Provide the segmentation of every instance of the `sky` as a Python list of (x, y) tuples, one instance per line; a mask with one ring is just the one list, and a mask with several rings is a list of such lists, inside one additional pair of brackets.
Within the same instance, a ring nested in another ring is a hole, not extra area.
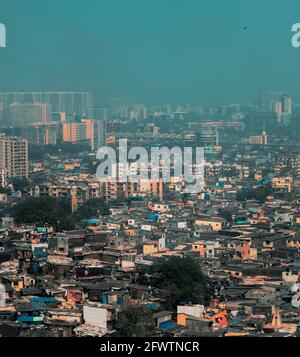
[(257, 101), (262, 90), (281, 90), (300, 100), (299, 76), (300, 68), (300, 48), (291, 47), (292, 25), (300, 21), (300, 0), (85, 0), (0, 0), (0, 23), (5, 24), (7, 32), (7, 48), (0, 48), (0, 91), (13, 90), (92, 90), (95, 94), (97, 104), (106, 103), (110, 97), (133, 97), (138, 103), (159, 104), (169, 103), (216, 104), (247, 103)]

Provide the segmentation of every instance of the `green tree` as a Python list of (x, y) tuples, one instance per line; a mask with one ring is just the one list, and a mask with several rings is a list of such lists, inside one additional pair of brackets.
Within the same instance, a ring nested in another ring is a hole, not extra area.
[(29, 142), (28, 147), (28, 156), (30, 160), (35, 161), (43, 161), (45, 158), (46, 154), (45, 147), (40, 145), (30, 144)]
[(232, 223), (232, 215), (230, 211), (225, 209), (223, 210), (221, 210), (220, 215), (221, 217), (225, 219), (230, 223)]
[(253, 199), (260, 202), (260, 203), (264, 203), (267, 197), (268, 196), (272, 193), (272, 189), (271, 186), (267, 185), (265, 186), (260, 186), (257, 188), (251, 190), (245, 191), (247, 190), (238, 191), (237, 194), (237, 200), (240, 201), (251, 200)]
[(201, 271), (198, 263), (190, 257), (183, 258), (177, 257), (172, 257), (164, 262), (155, 266), (154, 269), (158, 278), (157, 283), (157, 287), (161, 288), (164, 292), (164, 296), (166, 300), (166, 307), (175, 309), (179, 303), (190, 302), (198, 304), (205, 304), (209, 297), (209, 289), (208, 280)]
[(11, 192), (9, 188), (6, 188), (0, 187), (0, 194), (10, 194)]
[(103, 199), (90, 199), (85, 203), (81, 206), (79, 208), (75, 215), (78, 219), (87, 219), (92, 218), (99, 217), (100, 213), (102, 215), (107, 215), (109, 214), (109, 210)]
[(46, 224), (53, 226), (59, 230), (71, 230), (75, 228), (75, 224), (73, 219), (70, 213), (69, 207), (67, 207), (66, 202), (62, 202), (56, 199), (48, 197), (41, 197), (39, 198), (30, 198), (17, 205), (14, 209), (14, 216), (16, 223), (21, 224), (33, 224), (42, 225)]
[(24, 193), (26, 186), (27, 188), (30, 184), (29, 180), (28, 180), (24, 178), (23, 179), (17, 178), (13, 178), (8, 182), (14, 185), (13, 186), (15, 191), (22, 191), (20, 192)]
[(150, 337), (154, 335), (155, 331), (155, 324), (152, 312), (148, 308), (141, 306), (129, 306), (125, 311), (121, 312), (118, 323), (117, 324), (120, 336), (125, 337)]
[(270, 187), (268, 186), (262, 186), (260, 187), (259, 187), (255, 190), (254, 191), (253, 195), (256, 200), (262, 203), (265, 202), (266, 198), (270, 195), (272, 191)]

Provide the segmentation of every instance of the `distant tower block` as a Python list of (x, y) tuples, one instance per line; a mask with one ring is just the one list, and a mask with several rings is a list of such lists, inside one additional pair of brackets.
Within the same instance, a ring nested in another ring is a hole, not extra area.
[(4, 24), (0, 23), (0, 48), (5, 48), (6, 46), (6, 28)]
[(66, 121), (66, 113), (64, 112), (60, 112), (59, 115), (60, 119), (60, 123), (65, 123)]

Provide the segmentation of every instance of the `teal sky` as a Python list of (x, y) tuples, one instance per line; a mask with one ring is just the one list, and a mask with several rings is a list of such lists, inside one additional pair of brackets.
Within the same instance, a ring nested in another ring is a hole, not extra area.
[[(291, 26), (300, 20), (300, 0), (294, 0), (87, 0), (0, 0), (0, 22), (5, 24), (7, 29), (7, 49), (0, 49), (0, 90), (94, 90), (98, 103), (104, 103), (111, 96), (132, 96), (139, 102), (154, 103), (244, 103), (256, 101), (263, 89), (282, 90), (300, 100), (299, 74), (300, 70), (300, 50), (291, 46)], [(241, 30), (245, 26), (249, 26), (246, 31)]]

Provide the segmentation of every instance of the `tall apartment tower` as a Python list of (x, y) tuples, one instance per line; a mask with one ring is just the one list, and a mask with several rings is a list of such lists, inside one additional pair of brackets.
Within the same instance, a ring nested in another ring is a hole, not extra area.
[(12, 103), (10, 106), (10, 126), (21, 127), (28, 126), (28, 125), (39, 122), (40, 123), (47, 123), (51, 121), (52, 115), (52, 109), (50, 104), (44, 103)]
[(99, 148), (105, 146), (106, 142), (105, 140), (106, 132), (105, 122), (101, 120), (98, 120), (94, 121), (93, 137), (92, 144), (92, 150), (93, 152), (97, 152)]
[(292, 113), (292, 100), (290, 96), (284, 95), (282, 98), (282, 110), (283, 112), (288, 114), (291, 115)]
[(52, 108), (52, 112), (56, 113), (63, 112), (73, 115), (75, 113), (81, 116), (88, 114), (88, 109), (93, 107), (93, 94), (90, 92), (63, 92), (60, 91), (56, 92), (0, 92), (0, 103), (3, 103), (5, 107), (9, 107), (13, 103), (25, 104), (26, 103), (32, 104), (35, 103), (45, 103), (50, 104)]
[(292, 98), (286, 95), (283, 95), (280, 99), (280, 100), (274, 103), (274, 111), (276, 115), (277, 121), (280, 123), (287, 124), (290, 122), (292, 114)]
[(92, 152), (97, 152), (99, 148), (105, 146), (106, 142), (105, 138), (106, 136), (106, 123), (110, 118), (110, 110), (107, 108), (94, 107), (89, 109), (89, 119), (90, 117), (93, 121), (93, 125), (92, 136), (91, 144)]
[(0, 171), (3, 170), (6, 172), (7, 178), (28, 178), (28, 141), (25, 139), (17, 137), (11, 137), (1, 134), (0, 137)]
[(262, 103), (263, 107), (269, 111), (273, 111), (275, 106), (277, 102), (281, 102), (281, 99), (284, 94), (283, 92), (279, 91), (264, 91), (262, 94)]
[(97, 107), (93, 107), (95, 108), (90, 108), (88, 112), (88, 118), (91, 118), (96, 121), (106, 121), (110, 120), (110, 112), (109, 108)]

